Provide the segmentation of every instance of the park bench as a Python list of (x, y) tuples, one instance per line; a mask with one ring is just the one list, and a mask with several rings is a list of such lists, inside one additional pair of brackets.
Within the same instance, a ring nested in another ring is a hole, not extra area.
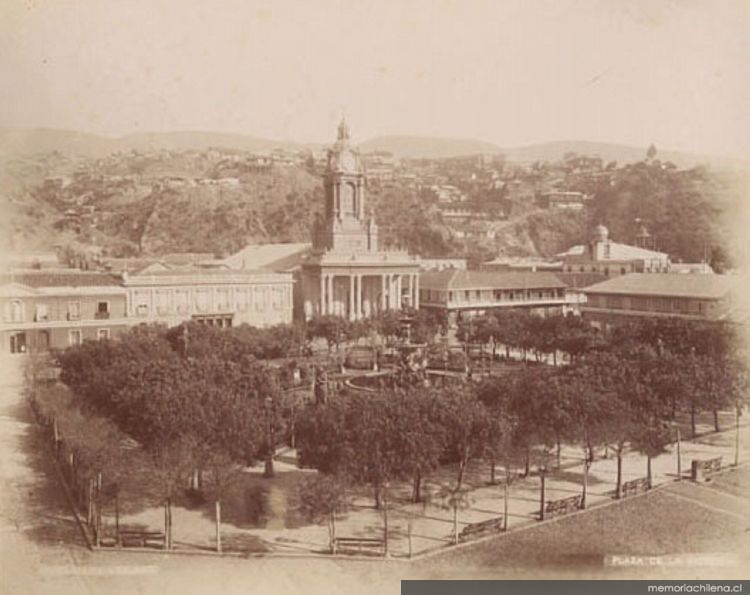
[(649, 489), (648, 478), (640, 478), (632, 480), (623, 483), (621, 489), (621, 497), (626, 497), (646, 492)]
[(157, 547), (161, 548), (164, 546), (165, 536), (163, 532), (157, 531), (131, 530), (120, 530), (120, 540), (123, 547)]
[(503, 516), (476, 523), (468, 524), (463, 528), (458, 537), (459, 542), (462, 542), (481, 537), (489, 534), (503, 531), (504, 527)]
[(385, 543), (383, 539), (379, 538), (340, 537), (334, 538), (334, 544), (336, 552), (350, 553), (354, 551), (361, 554), (366, 552), (373, 553), (373, 550), (380, 554), (385, 554)]
[(712, 475), (721, 470), (722, 462), (722, 457), (716, 457), (716, 458), (701, 460), (693, 460), (691, 464), (691, 479), (694, 481), (709, 481)]
[(556, 500), (548, 501), (545, 508), (545, 516), (551, 517), (568, 514), (581, 508), (582, 498), (581, 494), (574, 496)]

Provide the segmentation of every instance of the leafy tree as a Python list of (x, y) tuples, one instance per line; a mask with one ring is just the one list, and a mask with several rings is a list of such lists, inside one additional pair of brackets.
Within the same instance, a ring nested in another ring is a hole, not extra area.
[(440, 407), (443, 425), (447, 433), (447, 449), (456, 459), (458, 463), (456, 482), (457, 490), (461, 489), (465, 470), (470, 460), (480, 456), (484, 452), (487, 440), (487, 412), (482, 402), (478, 399), (469, 385), (464, 384), (456, 389), (441, 391), (437, 396), (440, 400)]
[(324, 474), (317, 474), (303, 480), (299, 486), (300, 507), (307, 518), (316, 523), (326, 520), (329, 534), (329, 545), (331, 553), (335, 555), (336, 525), (336, 514), (347, 510), (349, 503), (349, 497), (346, 484), (335, 476)]
[(230, 487), (239, 478), (240, 467), (230, 455), (214, 445), (210, 450), (206, 451), (203, 457), (203, 464), (206, 471), (207, 485), (211, 498), (214, 502), (215, 512), (215, 529), (216, 551), (222, 553), (221, 526), (221, 501)]
[(338, 350), (339, 345), (347, 338), (351, 324), (346, 318), (333, 315), (326, 315), (312, 318), (307, 324), (307, 331), (309, 336), (322, 338), (326, 340), (329, 352), (333, 346)]

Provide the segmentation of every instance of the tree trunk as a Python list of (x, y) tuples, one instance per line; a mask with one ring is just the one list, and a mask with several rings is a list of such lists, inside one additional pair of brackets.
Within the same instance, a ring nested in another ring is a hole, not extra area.
[(495, 486), (496, 482), (496, 462), (494, 457), (492, 457), (490, 463), (490, 484)]
[(561, 466), (561, 442), (559, 434), (558, 434), (556, 438), (556, 468), (559, 470)]
[(588, 475), (590, 463), (586, 458), (583, 465), (582, 490), (581, 509), (585, 509), (586, 507), (587, 493)]
[(530, 453), (527, 449), (525, 457), (524, 475), (524, 478), (528, 477), (530, 473)]
[(221, 534), (220, 524), (221, 522), (221, 504), (219, 499), (217, 498), (215, 502), (215, 518), (216, 524), (215, 528), (216, 538), (216, 550), (218, 553), (222, 553)]
[(652, 457), (649, 455), (647, 455), (647, 485), (648, 489), (652, 489)]
[(457, 481), (457, 489), (461, 488), (464, 475), (465, 468), (467, 463), (467, 458), (465, 453), (464, 456), (459, 463), (459, 467)]
[(540, 487), (540, 519), (542, 522), (545, 518), (545, 491), (546, 469), (541, 467), (539, 471), (540, 473), (541, 484)]
[(329, 521), (330, 525), (329, 532), (330, 544), (331, 554), (334, 555), (336, 554), (336, 534), (335, 515), (335, 511), (330, 511)]
[(168, 527), (169, 531), (168, 536), (169, 550), (173, 549), (174, 545), (173, 540), (173, 513), (171, 497), (168, 501), (168, 521), (169, 523)]
[(457, 519), (458, 515), (457, 513), (458, 509), (457, 495), (454, 495), (453, 508), (453, 543), (458, 545), (458, 523)]
[(677, 478), (679, 482), (682, 478), (681, 451), (681, 439), (679, 427), (676, 427), (676, 444), (677, 466)]
[(119, 519), (120, 521), (119, 508), (119, 493), (115, 495), (115, 503), (114, 501), (115, 509), (115, 533), (116, 545), (120, 548), (122, 544), (121, 541), (120, 526)]
[(718, 414), (718, 410), (714, 407), (713, 412), (714, 428), (717, 433), (721, 431)]
[(504, 492), (503, 515), (503, 531), (507, 531), (508, 527), (508, 515), (509, 493), (509, 488), (508, 479), (506, 476), (506, 480), (504, 484)]
[(735, 449), (734, 466), (739, 466), (740, 441), (740, 409), (739, 405), (736, 409), (736, 426), (735, 445)]
[(617, 469), (616, 498), (620, 500), (622, 493), (621, 494), (622, 483), (622, 448), (618, 448), (616, 452), (617, 456)]
[(381, 494), (380, 485), (381, 484), (377, 483), (374, 486), (374, 506), (376, 510), (380, 510), (381, 508)]
[(96, 505), (96, 509), (97, 543), (97, 547), (101, 545), (101, 536), (103, 525), (102, 497), (101, 494), (101, 473), (99, 477), (100, 482), (97, 491)]
[(168, 550), (169, 548), (169, 519), (168, 502), (168, 498), (165, 498), (164, 505), (164, 528), (163, 549)]
[(417, 472), (414, 478), (413, 485), (413, 489), (412, 502), (417, 503), (421, 501), (421, 473)]
[(94, 523), (94, 480), (90, 478), (88, 482), (87, 501), (87, 523), (89, 527), (93, 527)]
[(384, 529), (384, 537), (383, 554), (385, 558), (389, 557), (389, 551), (388, 536), (389, 532), (388, 519), (388, 503), (387, 488), (385, 488), (383, 495), (383, 507)]
[(691, 422), (691, 433), (693, 440), (694, 438), (695, 440), (697, 431), (696, 430), (696, 412), (695, 403), (691, 404), (690, 416)]

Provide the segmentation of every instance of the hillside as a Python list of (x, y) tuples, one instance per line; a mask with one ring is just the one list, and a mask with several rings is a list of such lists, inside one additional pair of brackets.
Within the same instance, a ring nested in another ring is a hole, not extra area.
[(278, 148), (297, 150), (304, 148), (301, 144), (278, 141), (246, 135), (195, 131), (187, 131), (160, 133), (141, 133), (118, 137), (110, 137), (67, 130), (43, 129), (0, 129), (0, 156), (32, 155), (36, 153), (59, 152), (70, 156), (101, 157), (117, 152), (160, 150), (174, 151), (203, 150), (213, 147), (235, 149), (247, 151), (268, 151)]
[[(144, 151), (201, 151), (211, 148), (234, 149), (242, 151), (266, 152), (275, 149), (296, 150), (321, 149), (320, 145), (312, 143), (278, 141), (244, 134), (234, 134), (198, 131), (183, 131), (156, 133), (140, 133), (117, 137), (110, 137), (68, 130), (40, 129), (0, 129), (0, 157), (52, 152), (56, 151), (69, 156), (96, 157), (100, 158), (115, 152)], [(610, 143), (566, 140), (516, 147), (501, 147), (493, 143), (472, 139), (426, 137), (390, 135), (365, 140), (358, 145), (363, 152), (387, 151), (400, 158), (446, 158), (480, 154), (504, 154), (509, 161), (528, 163), (560, 160), (567, 153), (599, 157), (605, 162), (633, 163), (643, 159), (647, 148)], [(716, 156), (692, 154), (685, 152), (659, 149), (660, 158), (681, 167), (689, 167), (706, 163), (735, 166), (744, 164), (741, 160)]]
[[(729, 213), (745, 198), (738, 184), (708, 168), (681, 169), (657, 158), (618, 167), (578, 155), (558, 162), (507, 167), (500, 161), (478, 166), (477, 160), (433, 160), (404, 166), (415, 169), (396, 170), (392, 179), (368, 183), (368, 203), (378, 223), (383, 246), (398, 246), (426, 256), (465, 256), (477, 261), (502, 255), (549, 256), (585, 241), (594, 224), (605, 223), (616, 241), (632, 242), (641, 219), (647, 223), (659, 246), (676, 260), (699, 261), (705, 256), (720, 264), (732, 261)], [(144, 256), (183, 251), (228, 254), (249, 243), (309, 241), (314, 214), (322, 209), (321, 168), (303, 159), (270, 163), (237, 149), (225, 151), (157, 151), (141, 153), (118, 153), (94, 159), (51, 153), (0, 160), (0, 249), (25, 250), (51, 249), (55, 245), (118, 257)], [(463, 207), (473, 214), (464, 222), (451, 221), (430, 185), (436, 178), (457, 185), (466, 198)], [(579, 212), (540, 209), (539, 196), (547, 189), (581, 191), (594, 198)]]
[(501, 148), (491, 143), (470, 139), (462, 139), (408, 136), (384, 136), (366, 140), (359, 145), (362, 152), (369, 152), (382, 151), (389, 152), (400, 158), (445, 158), (487, 153), (494, 154), (502, 152)]

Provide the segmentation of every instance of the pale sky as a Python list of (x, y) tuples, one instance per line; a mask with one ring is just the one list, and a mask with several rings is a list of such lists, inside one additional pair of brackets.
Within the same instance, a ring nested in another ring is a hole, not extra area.
[(603, 141), (750, 157), (750, 0), (492, 0), (428, 1), (406, 0), (308, 0), (263, 2), (252, 0), (46, 0), (0, 0), (0, 126), (65, 128), (110, 135), (148, 131), (203, 130), (250, 134), (281, 140), (329, 143), (343, 108), (356, 140), (387, 134), (478, 138), (507, 147), (552, 140)]

